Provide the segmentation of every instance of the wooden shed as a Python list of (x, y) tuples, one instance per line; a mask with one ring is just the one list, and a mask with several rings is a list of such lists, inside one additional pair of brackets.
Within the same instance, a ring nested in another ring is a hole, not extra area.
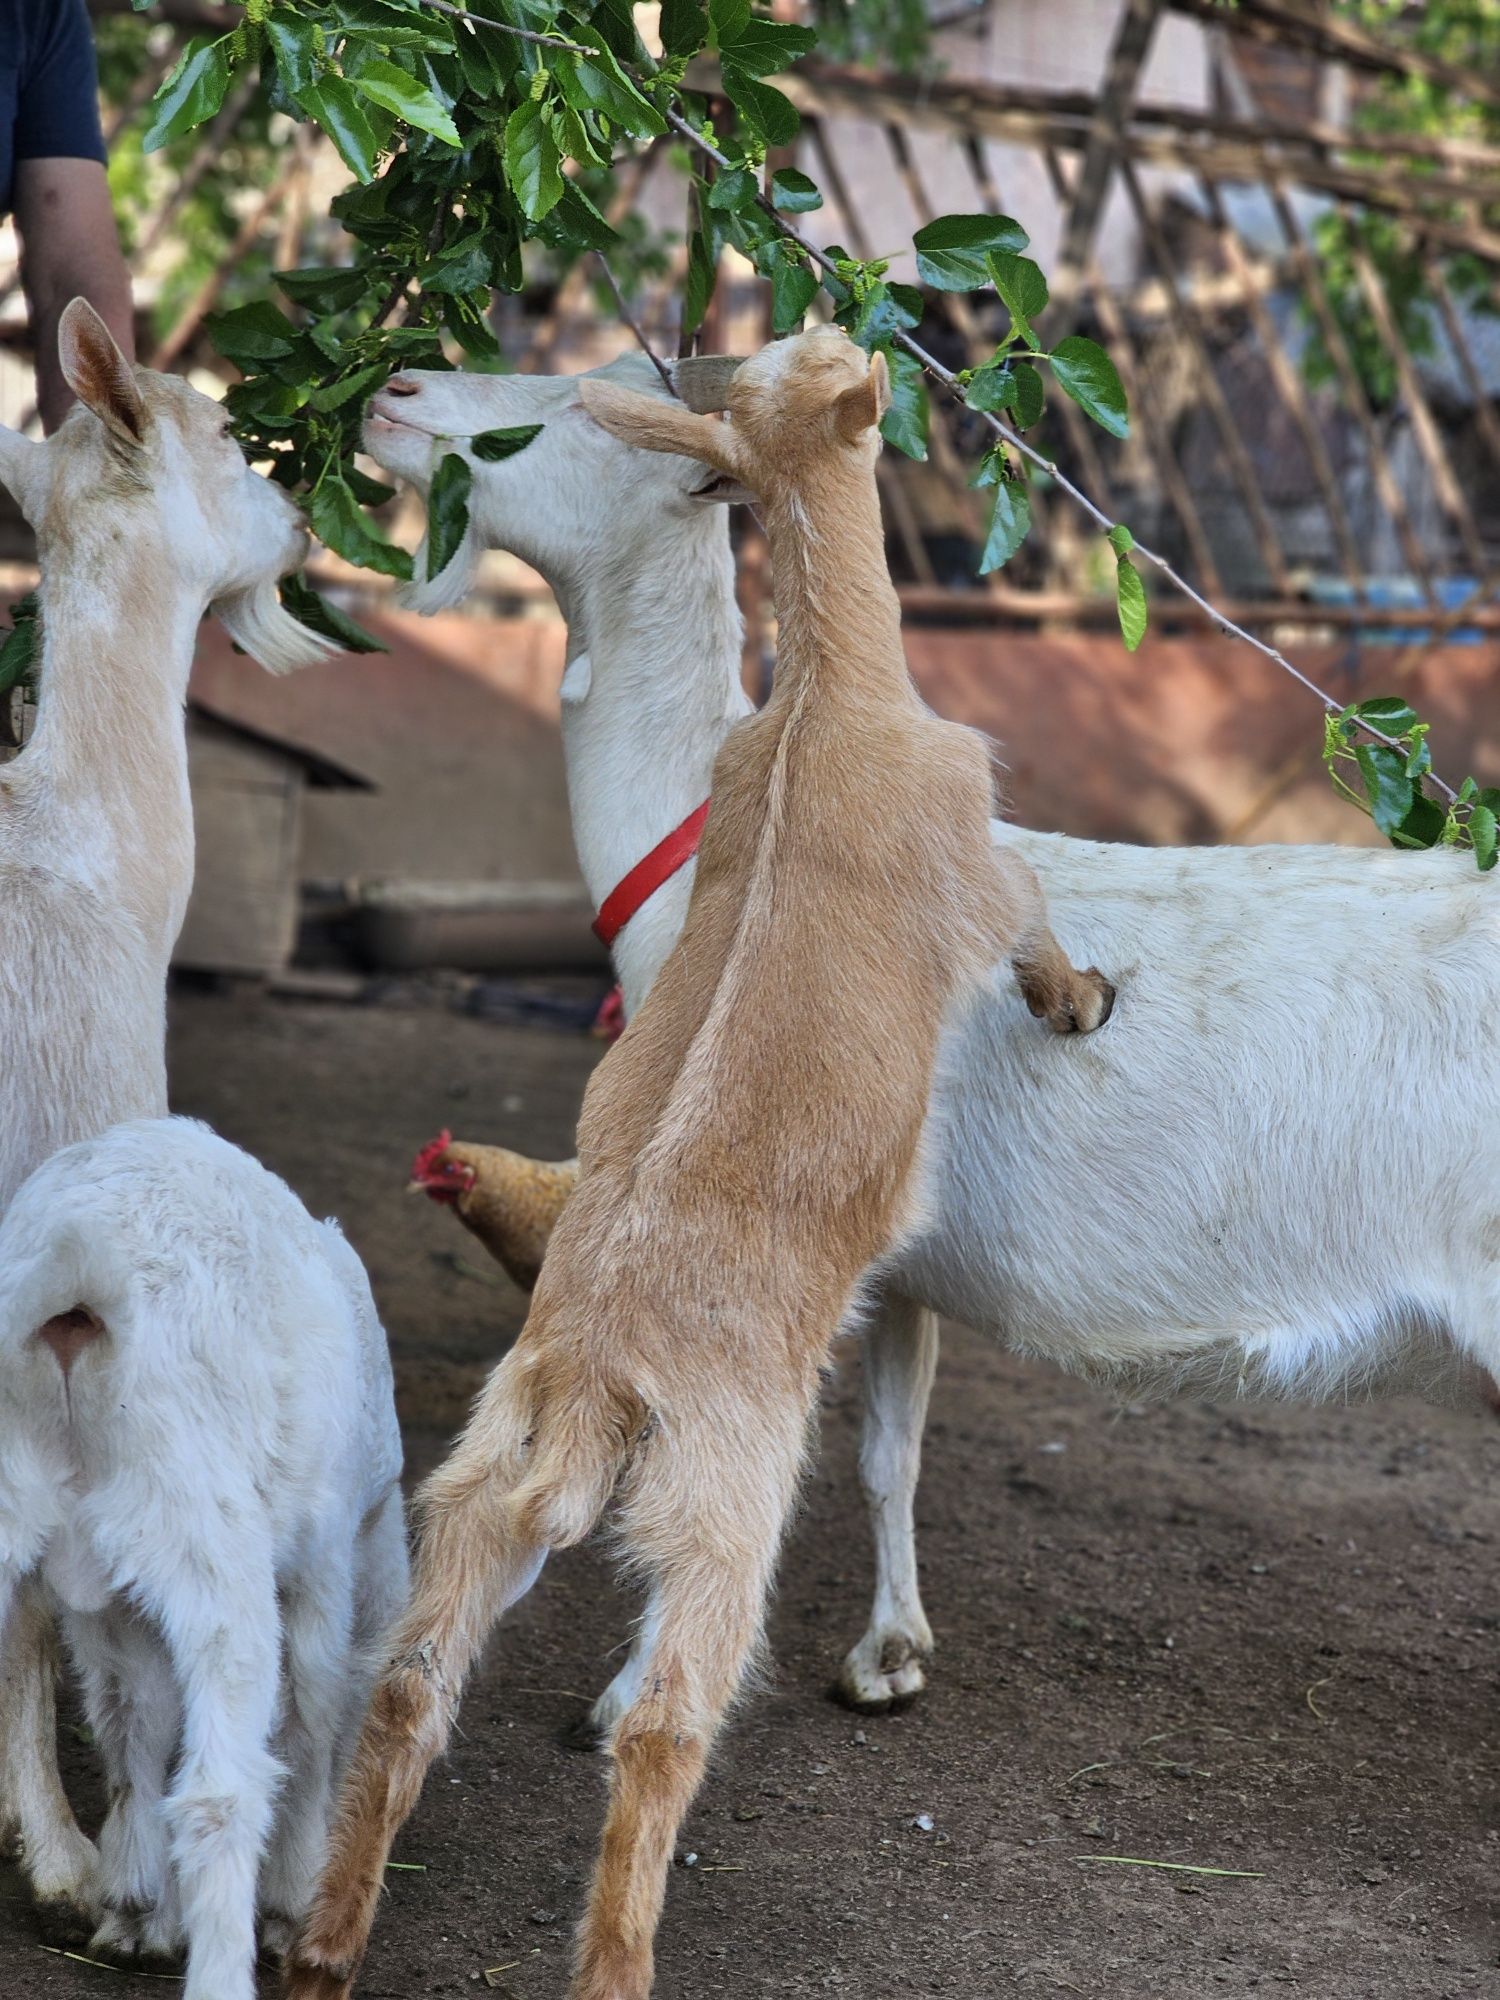
[(303, 746), (248, 727), (194, 700), (188, 712), (187, 741), (197, 847), (195, 885), (172, 962), (181, 967), (247, 976), (271, 977), (289, 964), (297, 936), (303, 868), (304, 796), (309, 789), (374, 790), (369, 779)]

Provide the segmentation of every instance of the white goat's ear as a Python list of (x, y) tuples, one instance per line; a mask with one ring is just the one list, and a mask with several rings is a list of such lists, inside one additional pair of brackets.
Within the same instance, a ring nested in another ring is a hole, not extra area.
[(703, 467), (704, 477), (690, 489), (689, 498), (704, 504), (756, 504), (758, 497), (741, 479), (710, 467)]
[(130, 445), (140, 445), (145, 435), (147, 416), (131, 364), (125, 358), (103, 320), (86, 300), (76, 296), (63, 311), (58, 330), (59, 355), (64, 378), (81, 403), (90, 409), (119, 440)]
[(689, 410), (699, 413), (721, 412), (726, 408), (730, 386), (743, 358), (735, 356), (710, 355), (682, 357), (671, 364), (672, 379), (680, 398)]
[(36, 496), (38, 479), (45, 462), (46, 446), (0, 424), (0, 485), (12, 494), (23, 514), (29, 521)]
[(878, 425), (890, 406), (891, 396), (888, 367), (884, 354), (877, 352), (872, 356), (869, 371), (864, 381), (843, 392), (834, 403), (835, 419), (840, 434), (848, 441), (855, 442), (868, 430)]
[(601, 427), (623, 442), (639, 448), (693, 458), (738, 479), (742, 474), (742, 448), (732, 429), (712, 416), (697, 414), (678, 403), (643, 395), (594, 378), (580, 381), (578, 393), (581, 406)]

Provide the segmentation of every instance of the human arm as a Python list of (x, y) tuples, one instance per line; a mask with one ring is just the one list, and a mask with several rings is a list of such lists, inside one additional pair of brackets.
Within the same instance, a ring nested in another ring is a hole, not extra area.
[(99, 312), (127, 357), (134, 358), (130, 279), (117, 236), (105, 173), (94, 54), (88, 17), (81, 0), (40, 0), (36, 40), (24, 75), (14, 133), (15, 161), (13, 205), (21, 247), (21, 270), (37, 357), (38, 401), (45, 429), (53, 430), (72, 401), (57, 360), (57, 324), (71, 297), (84, 296)]

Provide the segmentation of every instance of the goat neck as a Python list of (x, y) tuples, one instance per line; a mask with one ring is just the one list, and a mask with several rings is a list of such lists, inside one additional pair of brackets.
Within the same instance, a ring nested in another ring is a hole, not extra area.
[(137, 547), (128, 576), (116, 576), (118, 548), (71, 548), (61, 562), (44, 562), (39, 712), (35, 733), (12, 778), (39, 847), (44, 842), (57, 872), (81, 875), (127, 910), (151, 945), (166, 954), (179, 930), (193, 878), (193, 831), (183, 714), (196, 630), (205, 606), (186, 595), (172, 574), (169, 551), (147, 557)]
[(794, 481), (772, 487), (763, 500), (779, 628), (775, 702), (796, 704), (814, 673), (825, 698), (836, 690), (851, 697), (914, 699), (902, 649), (900, 604), (889, 575), (873, 460), (868, 480), (851, 480), (846, 469), (819, 460), (800, 468)]
[[(741, 683), (742, 623), (736, 602), (734, 564), (721, 510), (706, 508), (679, 524), (675, 544), (663, 547), (666, 523), (655, 521), (651, 566), (602, 567), (554, 584), (568, 622), (568, 662), (562, 688), (562, 732), (571, 815), (580, 868), (596, 909), (624, 875), (709, 796), (714, 759), (728, 727), (752, 709)], [(694, 872), (691, 863), (671, 878), (634, 916), (613, 947), (627, 1013), (637, 1011), (685, 917)]]

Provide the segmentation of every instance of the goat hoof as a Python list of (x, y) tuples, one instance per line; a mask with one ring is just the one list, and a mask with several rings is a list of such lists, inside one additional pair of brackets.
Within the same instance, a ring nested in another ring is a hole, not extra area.
[(926, 1686), (924, 1662), (931, 1649), (931, 1640), (898, 1632), (885, 1635), (867, 1635), (846, 1658), (831, 1694), (842, 1705), (862, 1714), (890, 1714), (911, 1706)]
[(1048, 1025), (1056, 1034), (1091, 1033), (1103, 1026), (1111, 1016), (1116, 998), (1116, 989), (1096, 968), (1091, 967), (1076, 975), (1074, 981), (1057, 1005), (1047, 1016)]
[(37, 1896), (34, 1904), (38, 1925), (44, 1939), (51, 1944), (75, 1948), (88, 1944), (99, 1921), (99, 1912), (80, 1898), (64, 1894)]
[(173, 1928), (153, 1905), (106, 1904), (104, 1914), (88, 1941), (88, 1954), (124, 1971), (144, 1970), (162, 1973), (182, 1970), (184, 1956), (180, 1938), (173, 1936)]
[(592, 1709), (581, 1713), (560, 1726), (556, 1733), (556, 1739), (562, 1748), (575, 1753), (592, 1754), (603, 1750), (607, 1732), (595, 1719)]
[(290, 1958), (300, 1926), (300, 1920), (283, 1912), (267, 1911), (260, 1917), (258, 1955), (260, 1963), (275, 1968), (284, 1967)]

